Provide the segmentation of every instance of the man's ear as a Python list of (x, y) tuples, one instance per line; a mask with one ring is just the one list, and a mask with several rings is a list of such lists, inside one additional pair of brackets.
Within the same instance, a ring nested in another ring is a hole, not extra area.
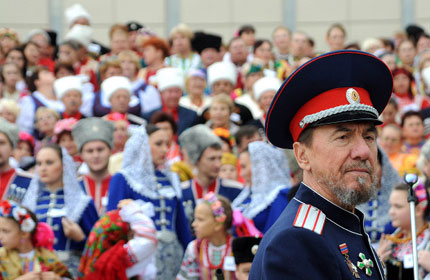
[(310, 148), (305, 145), (304, 143), (296, 142), (293, 145), (293, 151), (299, 166), (300, 166), (301, 169), (308, 171), (310, 170), (310, 166), (309, 155)]

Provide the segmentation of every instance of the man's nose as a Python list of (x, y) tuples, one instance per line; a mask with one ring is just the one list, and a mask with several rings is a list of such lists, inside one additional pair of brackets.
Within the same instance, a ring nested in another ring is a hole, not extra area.
[(352, 148), (351, 155), (352, 158), (355, 159), (365, 160), (369, 158), (371, 151), (371, 150), (368, 144), (364, 138), (362, 137), (357, 137), (357, 140)]

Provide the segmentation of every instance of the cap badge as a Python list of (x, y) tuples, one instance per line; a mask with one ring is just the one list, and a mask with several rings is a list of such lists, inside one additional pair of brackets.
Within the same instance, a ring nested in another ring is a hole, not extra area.
[(251, 249), (252, 254), (255, 255), (257, 252), (259, 246), (257, 245), (253, 245)]
[(97, 126), (93, 126), (92, 129), (93, 132), (98, 132), (99, 131), (99, 127)]
[(360, 103), (360, 96), (358, 92), (354, 89), (353, 88), (349, 88), (346, 92), (346, 97), (349, 103), (352, 104)]

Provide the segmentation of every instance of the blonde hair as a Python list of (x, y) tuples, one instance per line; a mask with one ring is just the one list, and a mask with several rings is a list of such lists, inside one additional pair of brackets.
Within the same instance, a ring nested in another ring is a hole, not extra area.
[(21, 110), (18, 104), (14, 100), (8, 99), (0, 99), (0, 111), (4, 111), (2, 110), (5, 109), (14, 114), (16, 119), (17, 119), (20, 114)]
[(126, 35), (128, 38), (128, 29), (126, 25), (122, 24), (116, 24), (112, 25), (109, 31), (109, 38), (112, 39), (113, 35), (118, 32), (118, 33), (122, 33)]
[(362, 44), (362, 50), (366, 52), (375, 47), (380, 47), (382, 45), (382, 41), (380, 39), (374, 38), (368, 38), (364, 40)]
[(172, 29), (169, 35), (169, 39), (173, 39), (173, 37), (179, 34), (181, 34), (190, 39), (190, 40), (194, 37), (194, 33), (193, 32), (189, 26), (183, 23), (180, 23)]
[(124, 50), (118, 54), (118, 60), (121, 64), (121, 62), (128, 59), (135, 63), (136, 67), (136, 71), (138, 71), (141, 67), (139, 56), (133, 51), (131, 50)]
[[(190, 79), (195, 77), (200, 78), (204, 80), (205, 88), (207, 84), (207, 83), (204, 77), (194, 76), (187, 76), (185, 80), (185, 88), (188, 93), (189, 89), (189, 83)], [(204, 95), (204, 92), (203, 93)]]
[(102, 82), (105, 78), (105, 75), (107, 71), (110, 67), (114, 68), (118, 68), (121, 69), (121, 66), (119, 61), (117, 60), (119, 59), (114, 59), (112, 60), (107, 60), (103, 62), (99, 65), (99, 72)]
[(291, 38), (291, 36), (292, 34), (290, 29), (288, 27), (281, 25), (279, 26), (278, 26), (273, 30), (272, 34), (272, 38), (274, 37), (275, 33), (279, 31), (280, 30), (286, 31)]
[(210, 107), (211, 107), (216, 103), (224, 104), (227, 105), (230, 111), (230, 113), (232, 113), (234, 109), (234, 104), (230, 97), (226, 94), (222, 93), (213, 97), (212, 100)]
[(56, 118), (57, 122), (61, 118), (59, 113), (55, 110), (47, 107), (40, 107), (36, 110), (35, 117), (37, 123), (37, 119), (41, 116), (40, 115), (44, 113), (49, 113)]

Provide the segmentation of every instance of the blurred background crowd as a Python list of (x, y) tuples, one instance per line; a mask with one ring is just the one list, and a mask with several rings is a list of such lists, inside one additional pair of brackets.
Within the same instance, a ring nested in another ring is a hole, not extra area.
[[(211, 279), (203, 275), (203, 268), (214, 274), (231, 248), (207, 247), (205, 253), (212, 259), (195, 266), (195, 247), (199, 250), (201, 244), (192, 239), (215, 241), (217, 234), (224, 236), (220, 245), (230, 243), (228, 232), (233, 223), (237, 235), (238, 228), (265, 233), (285, 207), (301, 180), (301, 172), (291, 152), (277, 150), (266, 141), (264, 130), (265, 119), (273, 98), (284, 80), (300, 66), (322, 53), (311, 36), (303, 31), (293, 31), (282, 25), (272, 27), (270, 37), (260, 39), (258, 31), (252, 23), (241, 26), (228, 38), (202, 30), (194, 30), (183, 22), (170, 29), (167, 37), (161, 36), (139, 21), (112, 24), (107, 35), (110, 43), (105, 45), (95, 40), (90, 15), (83, 5), (75, 4), (65, 9), (64, 17), (68, 28), (60, 41), (55, 30), (33, 29), (23, 37), (10, 27), (0, 27), (0, 136), (0, 198), (21, 203), (52, 228), (55, 234), (54, 248), (73, 276), (84, 277), (97, 270), (95, 264), (98, 257), (122, 238), (133, 250), (156, 251), (156, 260), (150, 260), (156, 271), (141, 268), (126, 274), (148, 279), (157, 274), (160, 279)], [(380, 117), (383, 123), (378, 129), (380, 190), (376, 198), (361, 207), (368, 217), (366, 228), (384, 261), (401, 260), (410, 248), (407, 223), (399, 220), (393, 207), (399, 203), (407, 206), (407, 201), (390, 195), (405, 173), (419, 173), (425, 191), (430, 185), (430, 94), (430, 36), (425, 28), (414, 24), (383, 37), (370, 37), (362, 41), (347, 41), (347, 29), (340, 22), (326, 25), (324, 35), (329, 51), (348, 49), (368, 52), (380, 58), (392, 72), (394, 84), (391, 100)], [(95, 229), (103, 221), (121, 220), (137, 233), (132, 215), (118, 214), (121, 203), (138, 212), (143, 206), (145, 215), (154, 217), (146, 227), (154, 231), (149, 240), (158, 240), (157, 249), (145, 247), (132, 238), (115, 236), (110, 245), (103, 244), (101, 252), (94, 253)], [(205, 233), (198, 221), (199, 199), (223, 205), (223, 215), (213, 212), (216, 221), (222, 220), (224, 228)], [(422, 213), (423, 223), (419, 229), (421, 249), (429, 248), (428, 211), (424, 206)], [(230, 226), (225, 225), (231, 202), (233, 210), (240, 210), (247, 224), (230, 221)], [(423, 276), (430, 268), (430, 253), (420, 259)], [(131, 203), (128, 199), (149, 202), (154, 209), (148, 212), (146, 206)], [(205, 195), (212, 192), (226, 197), (226, 201)], [(146, 262), (145, 267), (149, 267), (146, 257), (139, 256), (132, 263)], [(427, 203), (427, 191), (419, 198)], [(0, 233), (0, 243), (8, 242)]]

